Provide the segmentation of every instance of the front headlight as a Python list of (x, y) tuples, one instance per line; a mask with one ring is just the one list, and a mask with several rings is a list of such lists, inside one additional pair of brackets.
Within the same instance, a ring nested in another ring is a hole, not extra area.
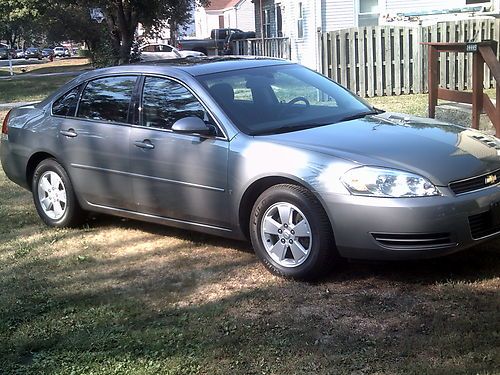
[(427, 179), (418, 175), (401, 171), (389, 169), (373, 167), (358, 167), (348, 171), (341, 177), (341, 181), (350, 192), (355, 195), (373, 196), (380, 197), (413, 197), (434, 196), (441, 195), (436, 187)]

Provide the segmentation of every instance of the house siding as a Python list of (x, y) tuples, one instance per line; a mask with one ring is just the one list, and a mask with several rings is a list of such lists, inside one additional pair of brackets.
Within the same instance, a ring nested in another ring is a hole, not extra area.
[(322, 30), (327, 31), (332, 31), (352, 27), (357, 25), (355, 0), (321, 0), (322, 24)]
[(421, 0), (417, 1), (413, 0), (385, 0), (385, 11), (382, 10), (382, 12), (389, 13), (400, 13), (413, 11), (428, 10), (448, 8), (461, 7), (465, 6), (465, 0), (447, 0), (446, 2), (442, 2), (430, 0)]
[(238, 28), (244, 31), (255, 31), (254, 4), (249, 0), (245, 0), (235, 11), (235, 18), (236, 22), (234, 27)]
[[(317, 60), (318, 48), (318, 37), (317, 28), (321, 26), (321, 8), (320, 0), (291, 0), (282, 2), (283, 20), (283, 30), (284, 36), (290, 37), (293, 42), (291, 44), (291, 59), (313, 69), (317, 69), (318, 59)], [(299, 39), (298, 29), (299, 3), (302, 3), (303, 19), (303, 37)]]

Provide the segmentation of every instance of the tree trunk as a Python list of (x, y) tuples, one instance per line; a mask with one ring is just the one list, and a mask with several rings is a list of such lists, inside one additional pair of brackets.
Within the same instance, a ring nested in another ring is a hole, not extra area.
[(123, 35), (122, 33), (121, 44), (119, 54), (119, 64), (126, 64), (130, 62), (130, 57), (133, 40), (130, 36), (131, 35)]
[(122, 1), (124, 0), (117, 0), (115, 11), (116, 13), (116, 26), (120, 35), (119, 58), (119, 64), (125, 64), (130, 62), (130, 58), (134, 35), (136, 29), (138, 24), (137, 14), (132, 9), (130, 4)]
[(177, 23), (171, 18), (168, 22), (170, 34), (170, 44), (175, 47), (176, 47), (177, 43)]

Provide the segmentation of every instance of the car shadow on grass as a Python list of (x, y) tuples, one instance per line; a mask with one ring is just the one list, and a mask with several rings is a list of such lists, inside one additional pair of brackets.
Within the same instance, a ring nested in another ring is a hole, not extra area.
[[(0, 273), (0, 365), (8, 373), (124, 373), (225, 374), (229, 373), (322, 374), (390, 373), (394, 374), (445, 373), (489, 373), (500, 367), (495, 352), (498, 347), (498, 281), (498, 241), (448, 257), (418, 262), (349, 263), (318, 283), (287, 281), (270, 276), (253, 256), (240, 248), (243, 243), (137, 221), (101, 216), (81, 229), (59, 232), (47, 228), (48, 236), (31, 240), (32, 252), (23, 257), (6, 260)], [(54, 255), (45, 248), (54, 241)], [(88, 247), (77, 242), (88, 238)]]
[(340, 280), (355, 279), (378, 278), (412, 284), (430, 285), (440, 282), (478, 282), (482, 280), (500, 276), (500, 239), (485, 244), (481, 244), (457, 253), (431, 259), (400, 261), (351, 261), (341, 266), (338, 272), (330, 275), (327, 280), (331, 281)]
[[(405, 289), (405, 282), (395, 279), (388, 283), (371, 280), (372, 286), (349, 279), (312, 284), (292, 282), (269, 278), (248, 284), (248, 278), (259, 277), (248, 256), (241, 259), (225, 259), (214, 265), (190, 264), (191, 257), (180, 256), (175, 262), (163, 262), (150, 252), (138, 258), (106, 259), (94, 263), (92, 272), (82, 263), (47, 258), (31, 264), (31, 274), (22, 269), (0, 277), (0, 287), (15, 298), (15, 303), (2, 305), (0, 357), (6, 373), (102, 373), (249, 374), (258, 373), (293, 374), (414, 373), (485, 373), (498, 367), (499, 363), (494, 355), (498, 339), (495, 335), (495, 310), (498, 306), (490, 292), (478, 290), (470, 283), (457, 286), (443, 285), (433, 291), (427, 288)], [(144, 264), (149, 264), (148, 272), (142, 272)], [(171, 250), (182, 251), (182, 246)]]
[(112, 226), (143, 231), (152, 234), (162, 236), (166, 236), (193, 242), (197, 244), (204, 244), (214, 246), (230, 247), (248, 253), (254, 253), (249, 241), (239, 240), (235, 240), (198, 232), (176, 228), (158, 224), (145, 222), (126, 218), (121, 218), (103, 214), (91, 214), (87, 222), (90, 228), (100, 228)]

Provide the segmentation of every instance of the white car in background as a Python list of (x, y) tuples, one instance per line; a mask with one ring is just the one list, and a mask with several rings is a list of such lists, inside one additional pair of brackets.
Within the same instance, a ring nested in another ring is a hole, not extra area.
[(201, 52), (196, 51), (184, 50), (179, 50), (172, 46), (167, 44), (146, 44), (139, 48), (141, 55), (141, 61), (151, 61), (169, 59), (183, 58), (188, 57), (198, 57), (205, 56), (205, 54)]
[(55, 58), (56, 57), (70, 57), (70, 53), (68, 49), (62, 46), (58, 46), (53, 49)]

